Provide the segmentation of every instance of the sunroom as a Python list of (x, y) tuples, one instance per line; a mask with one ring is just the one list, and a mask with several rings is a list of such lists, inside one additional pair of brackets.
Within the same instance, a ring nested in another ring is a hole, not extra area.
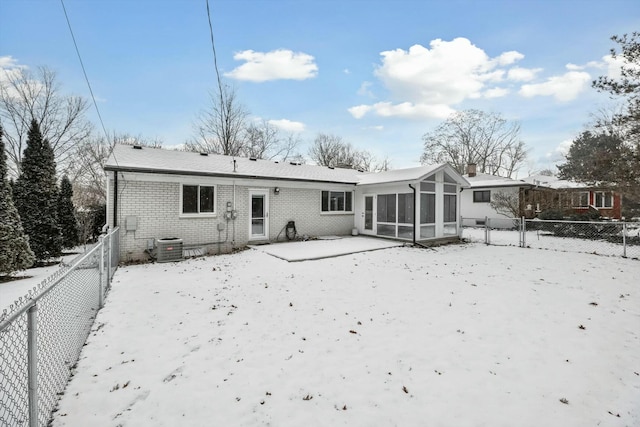
[(356, 186), (355, 199), (355, 224), (360, 234), (418, 242), (459, 237), (460, 230), (460, 200), (459, 192), (470, 184), (448, 164), (437, 165), (383, 172), (364, 176)]

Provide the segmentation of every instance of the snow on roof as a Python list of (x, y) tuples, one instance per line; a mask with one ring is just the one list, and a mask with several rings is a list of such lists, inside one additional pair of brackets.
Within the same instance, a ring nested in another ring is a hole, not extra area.
[[(360, 177), (359, 185), (377, 184), (420, 180), (442, 169), (448, 169), (455, 179), (459, 175), (453, 171), (451, 167), (446, 164), (438, 164), (436, 165), (426, 165), (417, 167), (385, 171), (367, 174)], [(468, 186), (468, 183), (463, 179), (457, 178), (459, 185)]]
[(355, 184), (364, 173), (353, 169), (333, 168), (301, 164), (292, 164), (288, 162), (277, 162), (270, 160), (228, 156), (213, 154), (203, 155), (199, 153), (169, 150), (144, 147), (136, 149), (128, 145), (116, 145), (105, 166), (105, 170), (120, 170), (176, 174), (188, 174), (252, 178), (264, 178), (344, 183)]
[(470, 188), (504, 187), (529, 187), (530, 184), (522, 180), (516, 180), (509, 178), (503, 177), (482, 173), (478, 173), (475, 177), (470, 177), (467, 175), (462, 176), (470, 183)]
[(448, 164), (424, 166), (373, 173), (344, 168), (332, 168), (321, 166), (280, 162), (269, 160), (227, 156), (214, 154), (202, 155), (198, 153), (144, 147), (137, 149), (129, 145), (116, 145), (105, 165), (105, 170), (117, 170), (174, 174), (189, 174), (233, 177), (279, 179), (358, 184), (360, 185), (418, 180), (441, 169), (449, 169), (461, 185), (468, 186), (467, 182), (458, 176)]
[(571, 181), (559, 179), (558, 177), (538, 174), (524, 178), (523, 181), (524, 181), (535, 186), (540, 186), (549, 188), (554, 189), (573, 189), (588, 188), (589, 186), (583, 183), (579, 183)]

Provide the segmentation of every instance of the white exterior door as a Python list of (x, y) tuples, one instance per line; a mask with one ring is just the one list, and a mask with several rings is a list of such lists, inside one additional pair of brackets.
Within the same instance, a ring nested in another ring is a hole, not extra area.
[(249, 235), (250, 240), (261, 240), (268, 239), (269, 235), (269, 213), (268, 190), (250, 190), (250, 206)]
[(363, 215), (363, 225), (362, 229), (363, 234), (370, 234), (375, 235), (376, 231), (375, 221), (376, 219), (376, 201), (375, 195), (364, 195)]

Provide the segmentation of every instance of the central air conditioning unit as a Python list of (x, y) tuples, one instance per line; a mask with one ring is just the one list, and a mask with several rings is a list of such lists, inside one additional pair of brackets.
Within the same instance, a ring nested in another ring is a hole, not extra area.
[(183, 240), (179, 238), (167, 238), (157, 239), (157, 253), (156, 262), (168, 262), (181, 261), (183, 258)]

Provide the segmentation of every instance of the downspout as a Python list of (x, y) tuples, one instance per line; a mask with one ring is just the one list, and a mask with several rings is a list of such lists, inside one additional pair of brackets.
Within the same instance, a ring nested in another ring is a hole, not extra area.
[(408, 184), (411, 189), (413, 190), (414, 196), (414, 211), (413, 232), (413, 244), (416, 245), (416, 222), (418, 219), (416, 215), (415, 216), (415, 212), (417, 205), (417, 188), (412, 185), (413, 184)]
[(117, 226), (117, 222), (118, 196), (118, 172), (114, 170), (114, 197), (113, 218), (113, 228), (115, 229)]

